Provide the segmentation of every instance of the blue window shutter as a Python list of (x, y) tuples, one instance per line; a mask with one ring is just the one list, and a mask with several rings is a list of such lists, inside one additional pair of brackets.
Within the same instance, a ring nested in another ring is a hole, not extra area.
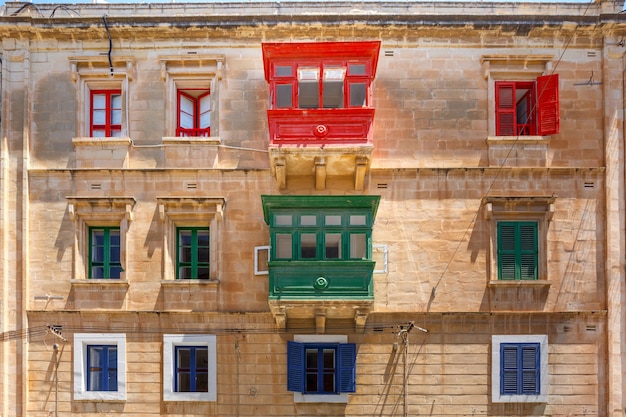
[(305, 352), (303, 343), (288, 341), (287, 366), (287, 378), (288, 384), (287, 389), (291, 391), (303, 393), (304, 391)]
[(522, 354), (521, 355), (522, 381), (521, 385), (523, 394), (539, 394), (539, 345), (525, 345), (521, 347)]
[(531, 343), (524, 344), (501, 344), (500, 349), (501, 353), (500, 376), (501, 380), (500, 389), (502, 395), (534, 395), (540, 393), (540, 349), (539, 344)]
[(338, 353), (338, 388), (339, 386), (338, 392), (355, 392), (356, 388), (356, 345), (351, 343), (346, 344), (339, 344), (337, 349)]

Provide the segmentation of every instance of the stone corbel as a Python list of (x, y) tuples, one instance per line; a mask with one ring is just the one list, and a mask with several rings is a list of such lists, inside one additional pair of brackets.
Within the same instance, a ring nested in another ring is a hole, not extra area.
[(355, 319), (354, 317), (356, 329), (359, 332), (364, 332), (367, 319), (368, 315), (367, 311), (361, 310), (357, 310), (355, 314)]
[(493, 208), (492, 203), (486, 203), (484, 209), (484, 219), (487, 220), (491, 220), (493, 212)]
[(275, 162), (275, 173), (277, 184), (279, 189), (284, 189), (286, 186), (286, 162), (284, 158), (277, 158)]
[(554, 203), (549, 203), (547, 212), (546, 217), (547, 220), (551, 220), (553, 217), (555, 211), (555, 207)]
[(75, 221), (76, 219), (76, 209), (74, 204), (73, 203), (69, 203), (68, 206), (68, 211), (69, 217), (71, 221)]
[(223, 76), (223, 62), (221, 61), (217, 61), (217, 68), (216, 75), (217, 79), (221, 81)]
[(125, 207), (125, 218), (127, 222), (131, 222), (133, 219), (133, 206), (130, 204), (126, 204)]
[(166, 61), (161, 61), (160, 64), (160, 73), (162, 81), (165, 81), (167, 77), (167, 65)]
[(368, 159), (365, 157), (357, 157), (355, 165), (355, 190), (362, 191), (364, 188), (365, 177), (367, 170)]
[(162, 223), (164, 223), (166, 218), (165, 209), (165, 204), (159, 204), (158, 207), (159, 217)]
[(326, 312), (322, 310), (317, 310), (315, 315), (316, 331), (318, 334), (322, 334), (325, 332), (326, 316)]
[(77, 63), (75, 62), (70, 62), (70, 72), (72, 81), (75, 82), (78, 80), (78, 74)]
[(219, 203), (217, 203), (216, 206), (216, 219), (219, 223), (220, 222), (223, 220), (223, 204)]
[(315, 168), (315, 186), (316, 190), (324, 190), (326, 186), (326, 177), (327, 173), (326, 164), (326, 159), (323, 157), (316, 157), (314, 162)]

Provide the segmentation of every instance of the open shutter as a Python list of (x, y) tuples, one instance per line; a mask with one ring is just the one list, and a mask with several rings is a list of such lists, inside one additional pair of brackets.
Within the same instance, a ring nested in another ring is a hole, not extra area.
[(501, 350), (501, 360), (500, 369), (501, 385), (500, 383), (501, 394), (510, 395), (514, 395), (518, 393), (518, 346), (514, 345), (507, 345), (503, 344), (500, 346)]
[(288, 362), (287, 367), (287, 382), (288, 384), (287, 389), (290, 391), (304, 393), (305, 352), (303, 343), (288, 341), (288, 351), (287, 358)]
[(512, 136), (516, 135), (515, 122), (515, 83), (509, 82), (495, 82), (496, 114), (496, 135), (501, 136)]
[(521, 346), (521, 358), (522, 380), (521, 382), (522, 394), (539, 394), (539, 345), (533, 345), (525, 345)]
[(525, 280), (534, 280), (538, 279), (537, 265), (538, 261), (537, 227), (537, 223), (522, 223), (519, 225), (520, 253), (520, 279)]
[(549, 135), (558, 133), (560, 127), (559, 108), (558, 85), (558, 74), (537, 77), (537, 109), (538, 131), (538, 135)]
[(211, 100), (210, 93), (207, 92), (199, 97), (198, 107), (199, 105), (198, 114), (198, 128), (203, 129), (210, 129), (210, 120)]
[(338, 371), (338, 392), (355, 392), (356, 388), (356, 345), (351, 343), (346, 344), (338, 344), (338, 363), (337, 367)]
[(498, 278), (501, 280), (515, 280), (516, 276), (516, 256), (515, 223), (498, 223), (497, 228), (497, 240), (498, 262)]

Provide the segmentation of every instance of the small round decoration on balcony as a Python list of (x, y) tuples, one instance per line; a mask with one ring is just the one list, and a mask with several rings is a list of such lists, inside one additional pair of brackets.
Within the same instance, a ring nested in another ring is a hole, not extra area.
[(318, 290), (321, 290), (327, 288), (329, 284), (328, 280), (324, 277), (319, 277), (315, 280), (314, 284), (314, 288)]
[(324, 137), (328, 135), (328, 130), (327, 126), (321, 124), (314, 127), (314, 135), (318, 137)]

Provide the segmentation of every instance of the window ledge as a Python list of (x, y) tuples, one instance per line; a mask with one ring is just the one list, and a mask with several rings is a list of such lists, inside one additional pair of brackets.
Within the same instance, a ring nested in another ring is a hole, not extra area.
[(168, 145), (193, 144), (216, 145), (220, 145), (221, 141), (220, 137), (216, 136), (209, 137), (199, 136), (198, 137), (194, 136), (195, 137), (163, 137), (162, 140), (163, 144)]
[(72, 139), (72, 143), (76, 146), (76, 145), (85, 146), (90, 146), (113, 145), (125, 145), (129, 146), (132, 142), (129, 137), (77, 137)]
[(129, 286), (129, 282), (125, 279), (94, 279), (88, 278), (90, 279), (71, 279), (70, 282), (73, 285), (83, 285), (87, 286), (92, 285), (119, 286)]
[(212, 286), (216, 287), (220, 284), (220, 280), (216, 279), (177, 279), (173, 280), (161, 280), (161, 286), (180, 286), (184, 285), (197, 286)]
[(491, 287), (548, 287), (552, 285), (551, 281), (545, 280), (490, 280), (488, 284), (490, 288)]
[(513, 142), (517, 143), (528, 144), (549, 144), (551, 136), (487, 136), (487, 143), (500, 143), (509, 144)]

